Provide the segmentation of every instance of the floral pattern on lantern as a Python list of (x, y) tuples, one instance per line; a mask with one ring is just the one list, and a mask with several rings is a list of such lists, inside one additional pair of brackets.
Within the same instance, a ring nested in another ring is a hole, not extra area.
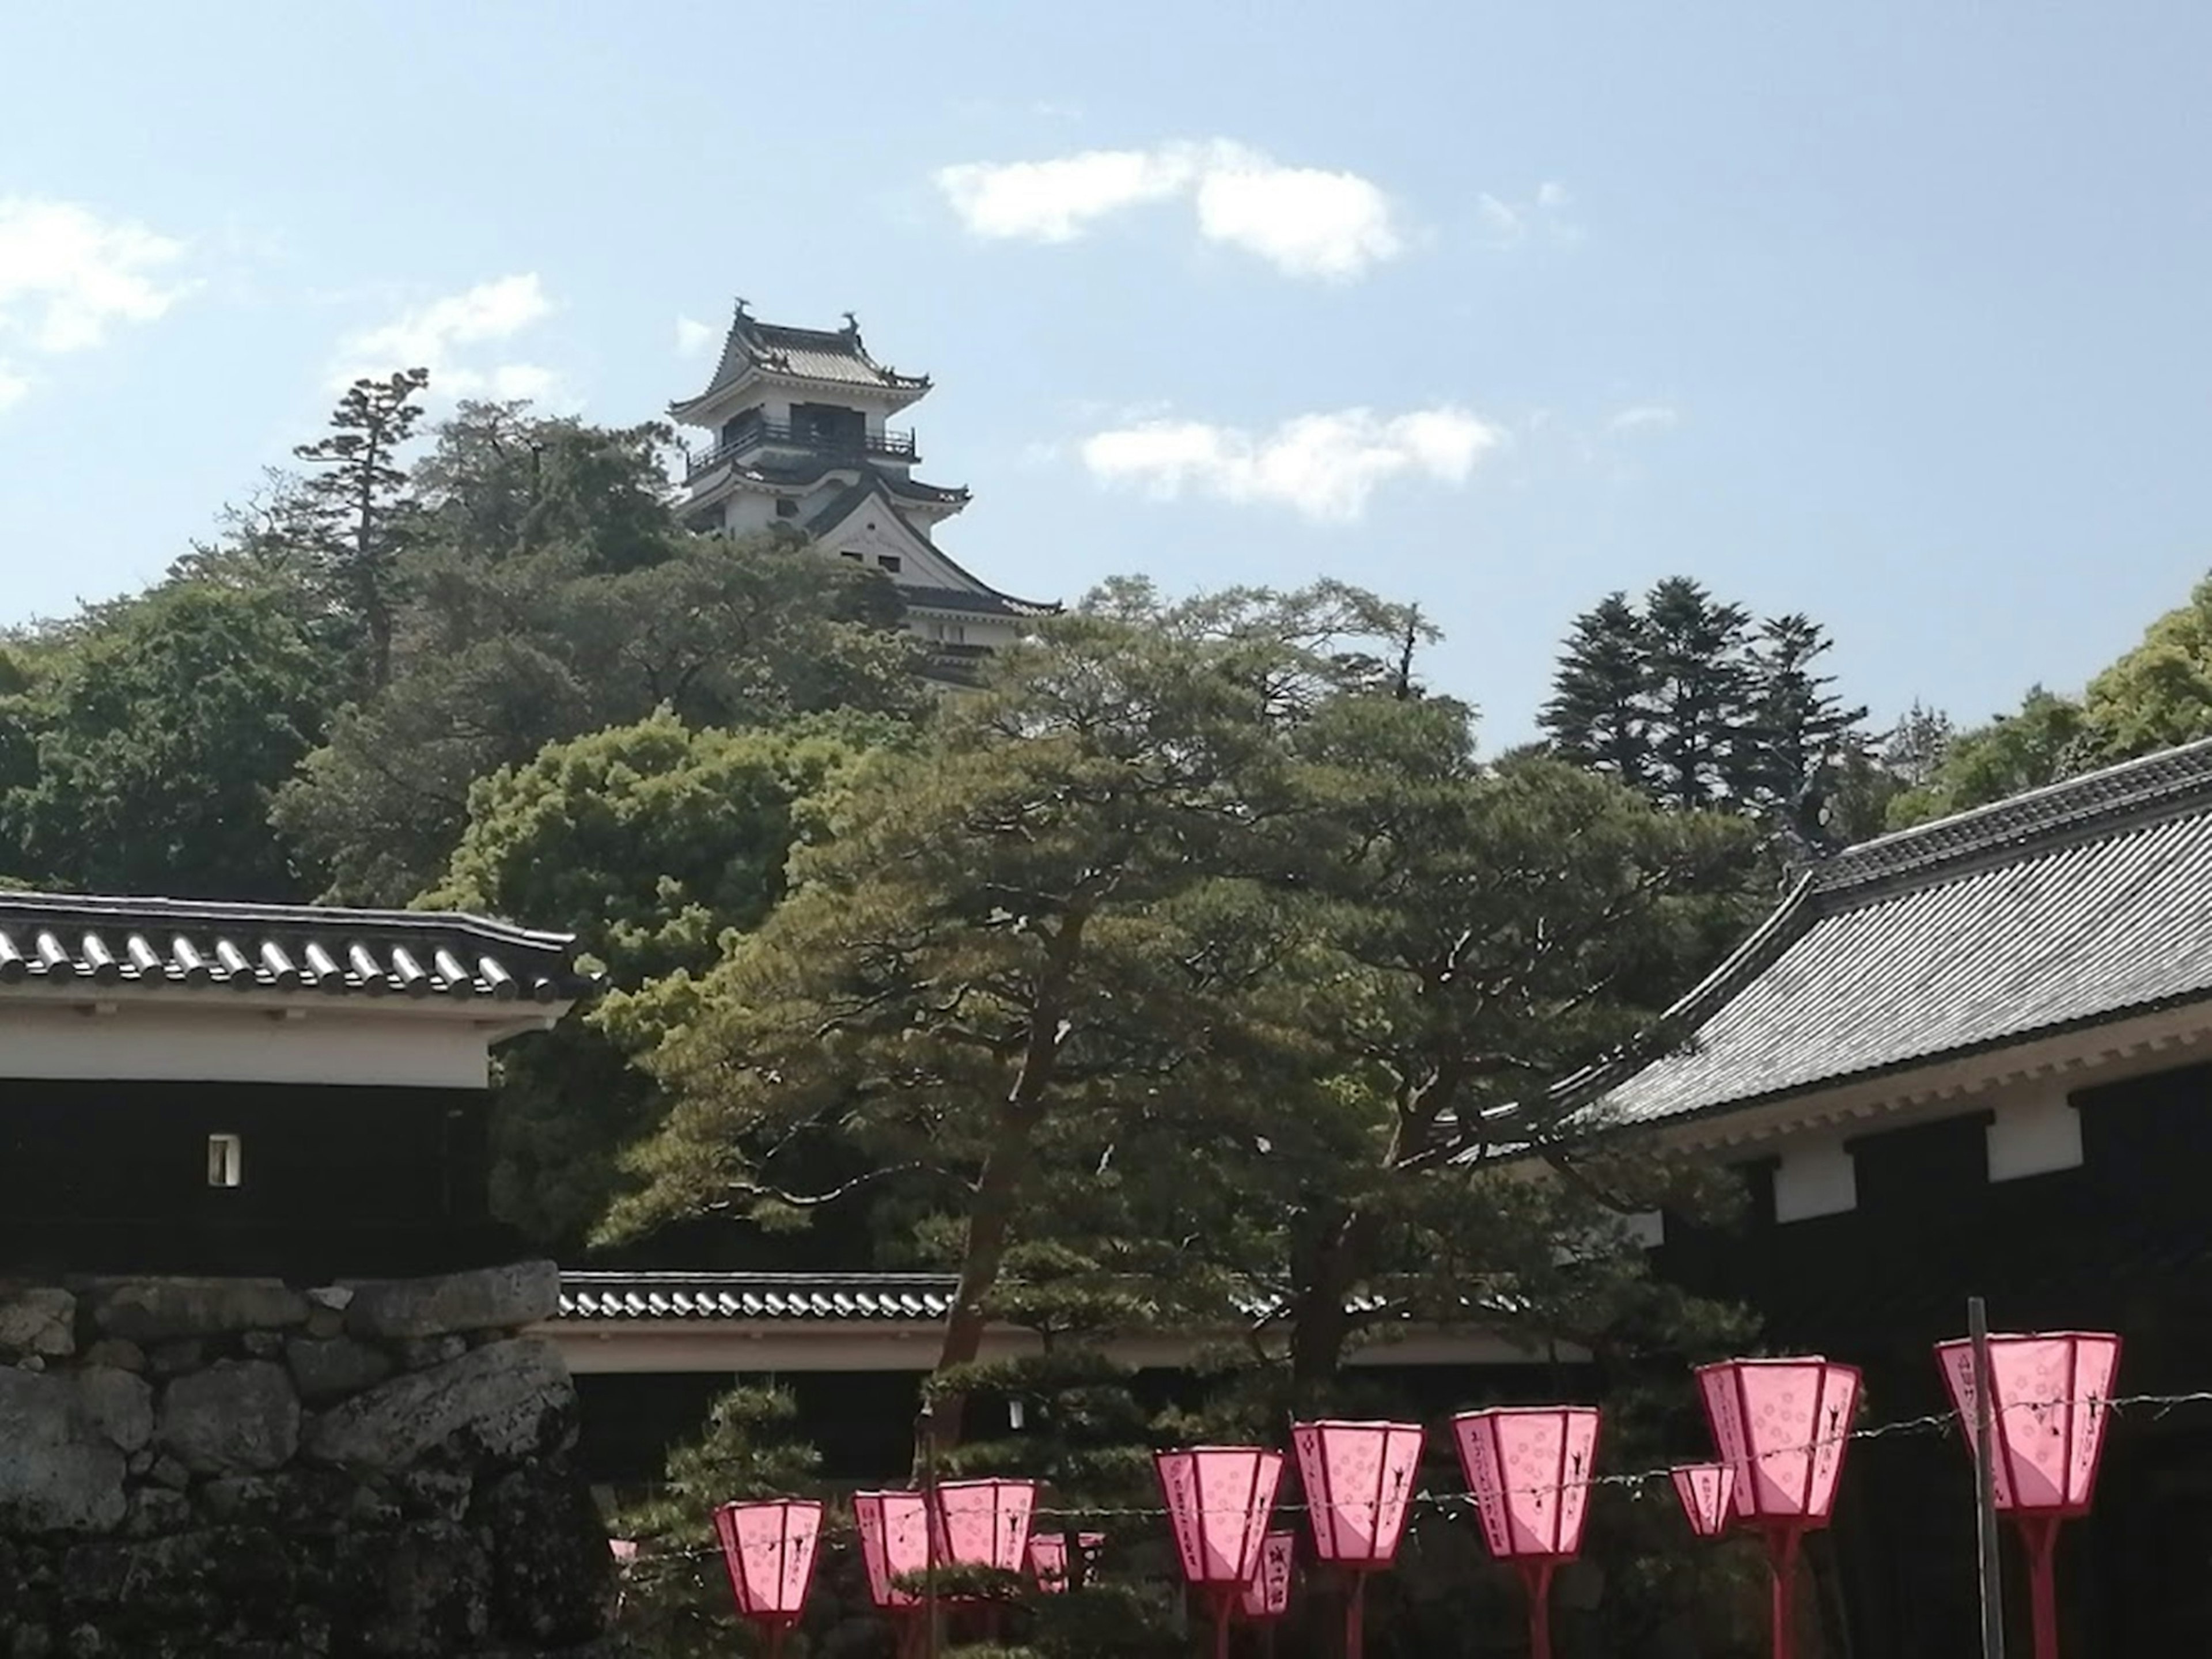
[(1857, 1369), (1814, 1358), (1735, 1360), (1698, 1368), (1696, 1375), (1717, 1449), (1732, 1476), (1735, 1516), (1757, 1526), (1799, 1531), (1825, 1526), (1831, 1514), (1862, 1381)]
[(1281, 1453), (1256, 1447), (1201, 1447), (1156, 1453), (1156, 1471), (1170, 1517), (1184, 1577), (1193, 1585), (1237, 1590), (1252, 1577), (1279, 1483), (1284, 1460)]
[[(2058, 1333), (1987, 1337), (1991, 1382), (1992, 1472), (1996, 1508), (2005, 1512), (2068, 1517), (2086, 1514), (2091, 1505), (2120, 1352), (2120, 1338), (2108, 1334)], [(1964, 1340), (1939, 1344), (1936, 1352), (1954, 1405), (1971, 1444), (1978, 1419), (1972, 1343)]]
[(882, 1611), (903, 1612), (921, 1606), (922, 1596), (897, 1584), (897, 1579), (926, 1572), (929, 1566), (928, 1508), (921, 1492), (908, 1490), (855, 1493), (853, 1504), (872, 1606)]
[(1732, 1468), (1721, 1463), (1677, 1467), (1670, 1471), (1672, 1484), (1683, 1512), (1695, 1535), (1704, 1540), (1717, 1537), (1724, 1531), (1733, 1510), (1734, 1477)]
[(814, 1570), (823, 1512), (820, 1503), (796, 1500), (724, 1504), (714, 1511), (714, 1522), (738, 1611), (749, 1619), (763, 1623), (794, 1622), (803, 1610)]
[(1354, 1571), (1385, 1567), (1395, 1559), (1406, 1522), (1425, 1440), (1424, 1430), (1417, 1424), (1329, 1420), (1293, 1425), (1291, 1431), (1318, 1559)]
[(1502, 1408), (1461, 1414), (1453, 1419), (1455, 1441), (1467, 1484), (1474, 1495), (1484, 1537), (1492, 1554), (1501, 1560), (1569, 1558), (1579, 1550), (1600, 1420), (1595, 1408), (1571, 1407)]
[(935, 1505), (931, 1518), (940, 1560), (951, 1566), (989, 1568), (1010, 1573), (1021, 1572), (1025, 1561), (1036, 1493), (1036, 1483), (1029, 1480), (982, 1479), (940, 1483), (934, 1488)]

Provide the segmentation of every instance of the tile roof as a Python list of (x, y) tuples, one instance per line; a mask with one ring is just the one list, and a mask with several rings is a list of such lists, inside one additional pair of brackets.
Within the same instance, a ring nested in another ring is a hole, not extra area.
[(1689, 1047), (1613, 1082), (1601, 1074), (1584, 1080), (1607, 1118), (1633, 1125), (1721, 1111), (2212, 996), (2212, 740), (2146, 757), (1852, 848), (1815, 867), (1769, 921), (1672, 1013), (1693, 1035)]
[(941, 1321), (949, 1312), (958, 1280), (955, 1275), (921, 1273), (702, 1273), (576, 1271), (562, 1273), (557, 1317), (565, 1320), (657, 1320)]
[[(957, 1275), (920, 1273), (705, 1273), (574, 1270), (562, 1272), (557, 1317), (563, 1320), (651, 1320), (940, 1321), (949, 1314), (958, 1284)], [(1347, 1300), (1354, 1312), (1372, 1313), (1385, 1307), (1383, 1297), (1362, 1294)], [(1256, 1316), (1275, 1305), (1268, 1299), (1255, 1297), (1239, 1304), (1246, 1316)]]
[[(966, 587), (954, 587), (897, 583), (902, 599), (911, 607), (1022, 618), (1056, 615), (1063, 609), (1059, 603), (1024, 599), (994, 589), (960, 565), (933, 541), (921, 527), (902, 520), (908, 530), (957, 575), (966, 580)], [(817, 537), (830, 532), (867, 500), (879, 496), (896, 498), (933, 489), (873, 467), (863, 467), (856, 482), (840, 491), (806, 520), (805, 533)]]
[(715, 372), (706, 389), (694, 398), (672, 406), (672, 412), (681, 418), (684, 411), (701, 404), (754, 370), (809, 380), (918, 394), (929, 387), (928, 377), (902, 375), (874, 361), (866, 349), (856, 320), (848, 313), (846, 328), (836, 331), (806, 329), (763, 323), (749, 316), (740, 301)]
[(571, 939), (462, 915), (240, 904), (154, 898), (0, 891), (0, 987), (106, 986), (190, 989), (208, 987), (281, 993), (553, 1002), (574, 1000), (595, 983), (575, 968)]

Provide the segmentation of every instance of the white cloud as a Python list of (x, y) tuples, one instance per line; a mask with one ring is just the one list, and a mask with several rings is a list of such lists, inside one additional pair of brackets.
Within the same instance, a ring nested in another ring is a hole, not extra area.
[(713, 326), (684, 315), (678, 315), (675, 325), (676, 350), (679, 356), (686, 358), (702, 356), (712, 347), (717, 333)]
[(935, 176), (939, 189), (970, 232), (985, 238), (1066, 242), (1083, 235), (1097, 220), (1134, 206), (1173, 198), (1188, 188), (1195, 175), (1195, 156), (1189, 146), (1176, 145), (1149, 151), (1096, 150), (1044, 161), (961, 164), (941, 168)]
[(1157, 420), (1097, 433), (1084, 441), (1080, 452), (1086, 468), (1102, 483), (1133, 485), (1160, 499), (1174, 499), (1187, 489), (1235, 502), (1281, 505), (1316, 521), (1344, 523), (1361, 518), (1375, 489), (1395, 478), (1421, 477), (1455, 485), (1463, 483), (1483, 457), (1506, 441), (1504, 431), (1457, 407), (1440, 406), (1385, 418), (1359, 408), (1296, 416), (1265, 434), (1198, 422)]
[(1167, 143), (1147, 149), (1097, 150), (1040, 161), (961, 164), (939, 169), (935, 182), (966, 228), (981, 238), (1061, 243), (1077, 240), (1107, 218), (1144, 205), (1188, 200), (1202, 238), (1256, 254), (1290, 276), (1346, 280), (1403, 252), (1405, 241), (1391, 201), (1379, 185), (1355, 173), (1280, 165), (1255, 149), (1226, 140)]
[(1669, 404), (1639, 404), (1623, 409), (1610, 417), (1607, 422), (1609, 428), (1617, 432), (1649, 431), (1667, 431), (1677, 427), (1681, 422), (1680, 411)]
[(550, 400), (562, 392), (559, 374), (535, 362), (511, 360), (484, 362), (480, 348), (503, 343), (551, 314), (555, 307), (537, 273), (526, 273), (499, 278), (410, 309), (386, 324), (349, 336), (339, 346), (330, 376), (331, 387), (341, 389), (357, 379), (419, 367), (430, 370), (430, 396), (441, 401), (471, 398)]
[(131, 222), (106, 219), (78, 204), (24, 197), (0, 197), (0, 409), (27, 397), (32, 383), (15, 355), (59, 356), (100, 346), (117, 325), (151, 323), (162, 316), (191, 286), (176, 272), (186, 252), (184, 243)]

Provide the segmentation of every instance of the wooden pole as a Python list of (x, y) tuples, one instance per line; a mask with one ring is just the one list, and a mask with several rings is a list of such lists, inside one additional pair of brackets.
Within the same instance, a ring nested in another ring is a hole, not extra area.
[(1984, 1298), (1976, 1296), (1968, 1300), (1967, 1313), (1972, 1350), (1976, 1420), (1974, 1425), (1978, 1557), (1979, 1571), (1983, 1659), (2004, 1659), (2003, 1614), (2000, 1547), (1995, 1484), (1993, 1417), (1994, 1405), (1986, 1306)]
[(917, 1426), (922, 1450), (922, 1493), (924, 1499), (926, 1581), (923, 1640), (924, 1659), (937, 1659), (940, 1638), (937, 1573), (936, 1455), (933, 1405), (926, 1400), (919, 1411)]

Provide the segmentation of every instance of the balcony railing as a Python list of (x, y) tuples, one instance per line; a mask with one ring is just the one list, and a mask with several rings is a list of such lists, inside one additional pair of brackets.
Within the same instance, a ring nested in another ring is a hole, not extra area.
[(812, 426), (763, 420), (750, 424), (735, 436), (708, 448), (689, 452), (688, 477), (694, 477), (712, 468), (767, 447), (790, 448), (817, 455), (880, 458), (912, 465), (919, 458), (913, 431), (832, 431)]

